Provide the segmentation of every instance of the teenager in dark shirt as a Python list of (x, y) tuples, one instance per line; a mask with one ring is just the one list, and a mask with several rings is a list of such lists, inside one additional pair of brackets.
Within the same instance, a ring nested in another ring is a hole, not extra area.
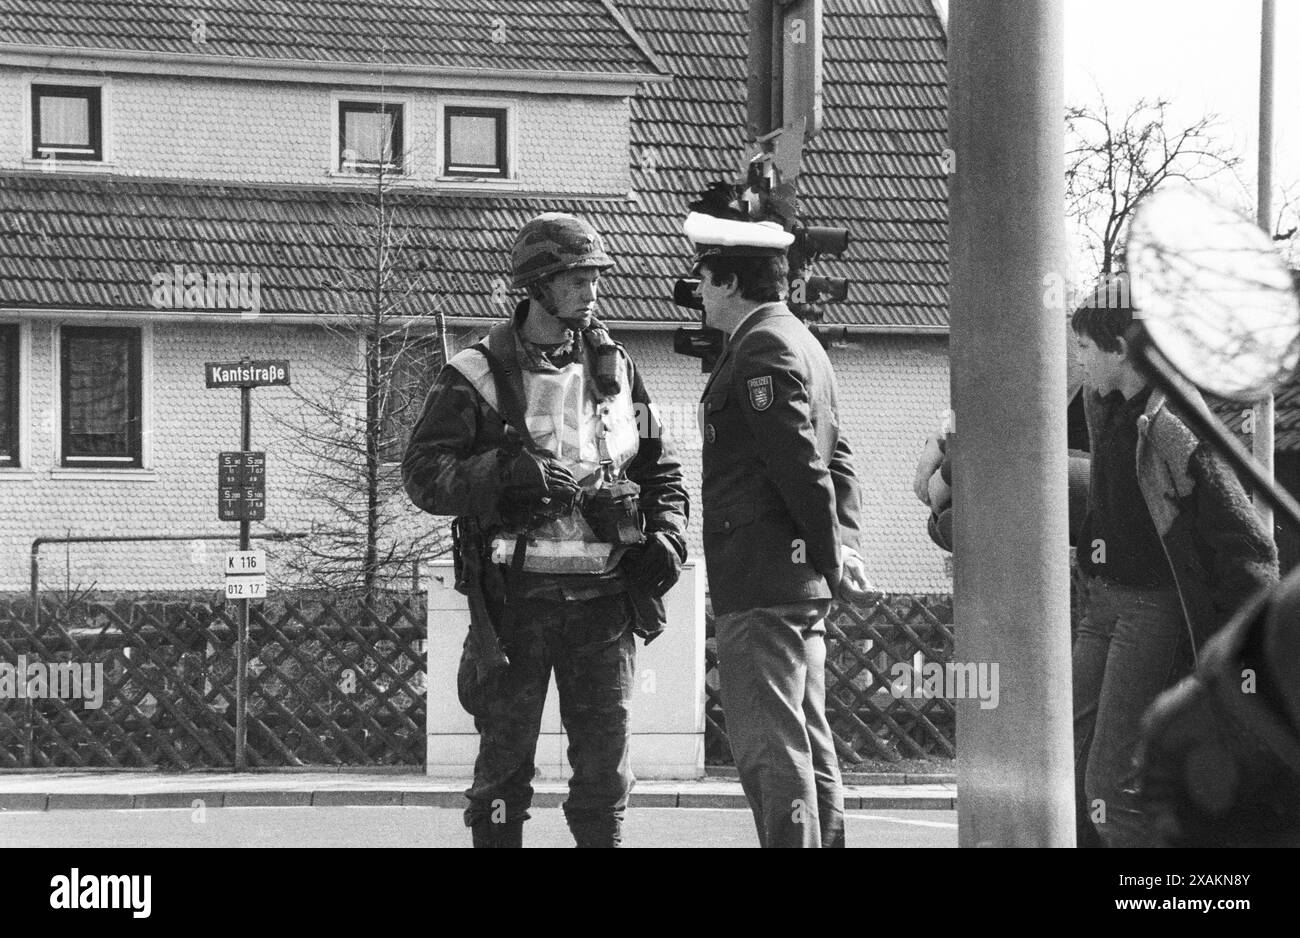
[[(1083, 395), (1092, 454), (1087, 513), (1077, 543), (1079, 563), (1085, 575), (1084, 613), (1073, 643), (1074, 724), (1076, 772), (1087, 815), (1105, 846), (1151, 846), (1155, 840), (1137, 802), (1133, 758), (1144, 712), (1161, 692), (1188, 672), (1197, 650), (1262, 583), (1277, 581), (1277, 549), (1234, 474), (1214, 452), (1193, 435), (1129, 360), (1124, 334), (1132, 322), (1132, 308), (1106, 308), (1115, 293), (1103, 287), (1072, 318), (1085, 385)], [(1081, 843), (1091, 833), (1081, 822)]]

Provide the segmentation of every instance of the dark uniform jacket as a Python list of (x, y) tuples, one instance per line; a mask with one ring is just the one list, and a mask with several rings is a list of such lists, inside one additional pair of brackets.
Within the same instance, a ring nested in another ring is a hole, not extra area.
[[(509, 461), (522, 445), (519, 435), (455, 367), (445, 366), (435, 381), (409, 443), (401, 468), (406, 491), (416, 506), (434, 515), (476, 516), (489, 531), (500, 525), (499, 505), (508, 475)], [(620, 344), (631, 380), (631, 393), (642, 430), (638, 451), (626, 467), (627, 477), (641, 486), (640, 503), (647, 534), (664, 533), (674, 545), (683, 561), (686, 556), (685, 532), (689, 508), (680, 464), (656, 421), (643, 416), (649, 414), (650, 400), (635, 365)], [(610, 592), (596, 584), (577, 583), (597, 577), (555, 576), (576, 586), (595, 585), (595, 592)], [(520, 367), (537, 369), (551, 366), (521, 354)], [(516, 328), (521, 321), (522, 305), (515, 318)], [(644, 629), (653, 633), (656, 629), (647, 622)]]
[(781, 302), (760, 307), (738, 328), (719, 360), (702, 397), (704, 548), (714, 614), (835, 596), (841, 572), (841, 545), (859, 550), (860, 490), (847, 440), (840, 431), (834, 374), (827, 354), (808, 328)]

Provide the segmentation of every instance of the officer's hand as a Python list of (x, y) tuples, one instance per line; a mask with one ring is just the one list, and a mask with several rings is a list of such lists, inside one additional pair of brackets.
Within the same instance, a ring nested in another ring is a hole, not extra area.
[(551, 457), (523, 450), (515, 457), (508, 470), (505, 492), (512, 499), (523, 501), (558, 501), (572, 505), (580, 490), (579, 484), (566, 467)]
[(650, 534), (644, 546), (629, 553), (628, 572), (635, 586), (642, 591), (658, 597), (666, 594), (679, 579), (681, 561), (676, 549), (663, 533)]
[(867, 576), (862, 558), (854, 551), (846, 550), (841, 570), (841, 575), (838, 590), (838, 598), (842, 601), (854, 604), (861, 604), (874, 601), (881, 595), (871, 583)]

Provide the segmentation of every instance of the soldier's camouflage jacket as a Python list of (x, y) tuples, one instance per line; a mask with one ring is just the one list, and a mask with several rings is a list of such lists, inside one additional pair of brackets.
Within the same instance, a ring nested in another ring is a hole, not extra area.
[[(415, 505), (433, 515), (476, 516), (489, 532), (501, 526), (499, 504), (506, 483), (510, 461), (522, 445), (519, 435), (458, 369), (447, 364), (438, 375), (408, 445), (401, 469), (406, 490)], [(631, 393), (640, 429), (639, 447), (626, 468), (626, 476), (641, 486), (640, 503), (647, 535), (661, 532), (673, 543), (683, 561), (686, 557), (685, 530), (690, 509), (679, 462), (651, 412), (650, 399), (634, 363), (620, 344), (631, 382)], [(535, 371), (550, 367), (544, 358), (530, 354), (528, 344), (518, 342), (520, 367)], [(522, 303), (514, 318), (516, 336), (524, 307)], [(580, 341), (576, 347), (580, 357), (586, 354)]]

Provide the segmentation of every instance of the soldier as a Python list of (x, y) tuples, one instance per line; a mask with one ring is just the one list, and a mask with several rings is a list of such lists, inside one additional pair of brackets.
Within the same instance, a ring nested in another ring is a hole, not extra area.
[[(614, 265), (594, 227), (570, 214), (546, 213), (523, 225), (512, 248), (513, 288), (529, 292), (509, 322), (495, 325), (485, 339), (455, 355), (436, 379), (401, 466), (406, 489), (416, 506), (435, 515), (458, 515), (460, 577), (477, 613), (461, 664), (457, 690), (481, 737), (466, 817), (476, 847), (519, 847), (533, 792), (534, 759), (550, 671), (555, 671), (573, 775), (564, 811), (578, 847), (617, 846), (633, 776), (629, 767), (628, 711), (634, 672), (634, 632), (648, 642), (665, 628), (662, 595), (672, 586), (686, 557), (684, 533), (689, 507), (679, 465), (650, 415), (650, 399), (626, 350), (594, 317), (600, 273)], [(498, 639), (509, 665), (489, 660)]]
[(706, 324), (731, 336), (702, 396), (704, 549), (718, 645), (721, 690), (732, 752), (764, 846), (844, 846), (843, 799), (838, 762), (825, 711), (825, 619), (834, 597), (860, 602), (872, 592), (858, 551), (860, 494), (849, 445), (839, 427), (834, 374), (824, 348), (784, 303), (789, 272), (785, 254), (793, 237), (774, 224), (728, 220), (692, 212), (684, 231), (695, 242)]

